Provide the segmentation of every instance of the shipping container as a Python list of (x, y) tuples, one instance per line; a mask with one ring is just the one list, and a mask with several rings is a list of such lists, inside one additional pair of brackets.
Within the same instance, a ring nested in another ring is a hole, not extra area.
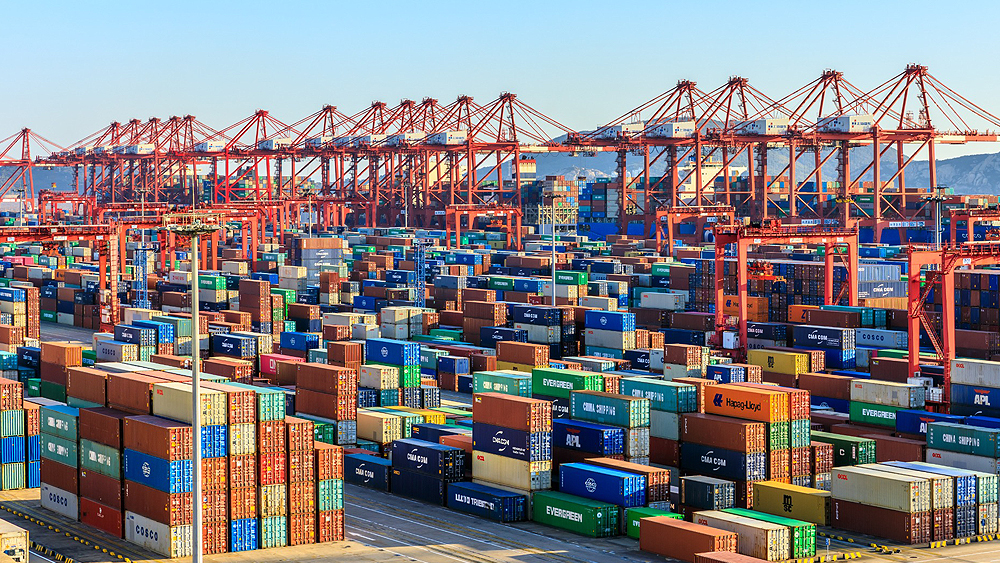
[(740, 536), (737, 547), (739, 553), (769, 561), (782, 561), (791, 558), (791, 539), (789, 527), (719, 511), (703, 511), (695, 512), (692, 518), (692, 522), (703, 525), (734, 532)]
[(591, 537), (612, 537), (620, 534), (619, 509), (613, 505), (583, 498), (560, 492), (542, 491), (533, 494), (532, 520), (539, 523), (568, 530), (575, 533)]
[(834, 498), (831, 504), (831, 525), (838, 529), (856, 532), (908, 544), (928, 543), (932, 538), (932, 519), (929, 512), (909, 512), (895, 511), (871, 505)]
[(914, 513), (929, 512), (932, 506), (931, 485), (926, 479), (883, 472), (867, 468), (853, 467), (839, 467), (833, 469), (831, 494), (833, 498), (854, 502), (865, 503), (890, 510)]
[(648, 517), (640, 520), (640, 533), (639, 544), (640, 550), (670, 558), (691, 563), (695, 562), (695, 554), (722, 551), (737, 552), (738, 535), (731, 532), (667, 517)]
[(664, 517), (682, 520), (683, 515), (660, 509), (639, 507), (626, 508), (624, 512), (625, 524), (625, 532), (628, 537), (634, 539), (640, 539), (640, 523), (643, 518), (658, 517)]
[(450, 483), (448, 487), (448, 492), (447, 506), (452, 509), (502, 523), (524, 521), (527, 517), (527, 500), (525, 496), (493, 487), (475, 483)]
[(693, 443), (681, 443), (681, 468), (696, 474), (704, 474), (726, 479), (745, 481), (758, 481), (766, 479), (767, 471), (767, 458), (765, 453), (745, 453)]
[(681, 504), (695, 508), (709, 510), (721, 510), (735, 506), (735, 482), (704, 476), (693, 475), (680, 478), (680, 500)]
[(706, 398), (705, 407), (706, 413), (772, 423), (789, 420), (789, 407), (788, 400), (783, 392), (743, 387), (731, 384), (729, 385), (713, 385)]
[(597, 391), (572, 391), (570, 395), (570, 414), (573, 419), (583, 420), (603, 424), (609, 424), (627, 428), (646, 427), (650, 425), (650, 401), (644, 398), (619, 395)]
[(925, 393), (923, 386), (884, 381), (856, 379), (852, 382), (850, 400), (854, 401), (908, 409), (924, 407)]
[(929, 448), (992, 458), (1000, 458), (1000, 430), (945, 422), (935, 422), (928, 425), (927, 432), (927, 444)]
[(552, 402), (542, 400), (497, 393), (477, 393), (473, 399), (472, 417), (474, 422), (500, 426), (532, 433), (552, 431)]
[(559, 490), (566, 493), (613, 504), (617, 506), (628, 507), (644, 506), (646, 502), (646, 480), (644, 476), (608, 468), (579, 463), (568, 463), (559, 466)]
[(805, 487), (772, 481), (753, 483), (754, 510), (770, 514), (813, 523), (822, 526), (829, 526), (831, 506), (831, 492)]
[(551, 488), (551, 481), (552, 461), (546, 461), (528, 462), (476, 450), (472, 453), (473, 463), (472, 472), (476, 479), (480, 479), (488, 482), (521, 490), (532, 491), (542, 490)]
[(552, 432), (537, 432), (533, 433), (480, 423), (474, 423), (473, 428), (473, 447), (477, 450), (525, 461), (540, 461), (552, 459)]
[(816, 525), (811, 523), (748, 509), (733, 508), (723, 511), (726, 513), (780, 525), (789, 528), (791, 543), (791, 558), (797, 558), (813, 557), (816, 553)]
[(623, 429), (612, 426), (565, 419), (558, 419), (553, 421), (552, 444), (556, 446), (591, 453), (605, 455), (622, 455), (624, 450), (624, 434)]

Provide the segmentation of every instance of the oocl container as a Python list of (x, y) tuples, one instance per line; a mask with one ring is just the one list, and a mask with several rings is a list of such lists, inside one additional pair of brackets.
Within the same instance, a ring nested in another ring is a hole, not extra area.
[(788, 400), (784, 393), (773, 391), (729, 385), (713, 385), (706, 395), (705, 408), (706, 413), (771, 423), (789, 420), (789, 410)]
[(964, 358), (951, 361), (951, 383), (958, 384), (976, 386), (992, 387), (997, 385), (997, 378), (1000, 373), (1000, 362)]
[[(185, 422), (191, 424), (193, 419), (192, 396), (192, 388), (189, 384), (174, 382), (153, 384), (152, 410), (155, 415)], [(225, 425), (227, 421), (227, 399), (224, 393), (204, 388), (199, 388), (202, 425)]]
[(754, 510), (770, 514), (813, 523), (822, 526), (829, 526), (831, 506), (831, 493), (811, 488), (771, 481), (753, 482)]
[(928, 449), (926, 453), (926, 460), (931, 463), (944, 465), (952, 468), (974, 471), (978, 471), (995, 475), (1000, 473), (1000, 459), (959, 453), (944, 450)]
[(640, 519), (640, 550), (687, 562), (695, 562), (695, 554), (709, 552), (726, 551), (737, 552), (738, 535), (732, 532), (667, 517), (658, 516)]
[(694, 513), (692, 521), (698, 524), (734, 532), (740, 535), (737, 548), (739, 553), (769, 561), (782, 561), (791, 558), (791, 539), (788, 527), (719, 511), (703, 511)]
[(932, 503), (930, 481), (917, 477), (895, 474), (859, 467), (840, 467), (833, 470), (831, 479), (831, 494), (833, 498), (851, 502), (864, 503), (895, 511), (914, 513), (930, 512)]
[(881, 464), (868, 464), (861, 467), (925, 479), (930, 482), (932, 498), (931, 509), (936, 510), (946, 509), (955, 507), (955, 483), (953, 477), (908, 468), (897, 465)]
[(541, 491), (534, 494), (532, 520), (539, 523), (567, 530), (582, 535), (593, 537), (610, 537), (620, 534), (619, 510), (616, 506), (575, 496), (561, 492)]

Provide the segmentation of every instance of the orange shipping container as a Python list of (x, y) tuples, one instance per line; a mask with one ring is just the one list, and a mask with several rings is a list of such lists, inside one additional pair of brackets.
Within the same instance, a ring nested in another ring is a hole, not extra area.
[(737, 386), (729, 384), (715, 385), (708, 391), (705, 402), (705, 409), (706, 413), (771, 423), (789, 420), (788, 399), (783, 392)]
[(802, 324), (806, 323), (807, 313), (805, 312), (809, 309), (818, 309), (818, 306), (804, 305), (790, 305), (788, 309), (788, 322)]
[[(767, 322), (768, 318), (768, 298), (764, 297), (747, 297), (748, 321), (755, 322)], [(735, 316), (739, 316), (739, 306), (740, 304), (738, 296), (729, 296), (725, 296), (724, 311), (724, 315)]]

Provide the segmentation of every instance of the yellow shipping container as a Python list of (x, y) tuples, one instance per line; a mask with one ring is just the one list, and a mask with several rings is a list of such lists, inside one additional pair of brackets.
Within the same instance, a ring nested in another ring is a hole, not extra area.
[(766, 371), (792, 375), (797, 375), (809, 371), (810, 360), (808, 355), (799, 353), (777, 351), (762, 349), (756, 349), (748, 351), (748, 363), (760, 366)]
[(398, 416), (384, 413), (374, 412), (363, 409), (358, 409), (357, 424), (357, 437), (382, 444), (387, 444), (402, 438), (402, 419)]
[(423, 423), (434, 424), (446, 424), (446, 415), (443, 413), (425, 409), (421, 409), (398, 406), (395, 406), (390, 408), (396, 411), (400, 411), (421, 416), (423, 419)]
[(829, 526), (831, 510), (831, 492), (773, 481), (753, 482), (754, 510), (774, 515), (810, 522), (822, 526)]
[[(535, 367), (524, 364), (497, 360), (497, 369), (503, 371), (513, 371), (525, 374), (530, 374)], [(537, 366), (538, 367), (549, 367), (547, 366)]]

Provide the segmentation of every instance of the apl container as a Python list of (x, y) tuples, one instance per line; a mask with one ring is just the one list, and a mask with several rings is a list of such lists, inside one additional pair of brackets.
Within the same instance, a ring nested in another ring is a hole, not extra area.
[(739, 553), (769, 561), (782, 561), (791, 558), (791, 536), (788, 527), (776, 524), (719, 511), (703, 511), (694, 513), (692, 521), (698, 524), (735, 532), (740, 536), (737, 548)]
[(526, 496), (481, 484), (461, 482), (449, 484), (447, 505), (449, 508), (498, 522), (516, 522), (525, 520), (527, 516), (527, 503)]
[(603, 455), (622, 455), (624, 448), (624, 431), (618, 427), (588, 422), (565, 419), (558, 419), (553, 421), (552, 443), (556, 446), (579, 451)]
[(612, 537), (620, 534), (619, 509), (613, 505), (583, 498), (560, 492), (541, 491), (534, 494), (532, 521), (559, 528), (590, 537)]

